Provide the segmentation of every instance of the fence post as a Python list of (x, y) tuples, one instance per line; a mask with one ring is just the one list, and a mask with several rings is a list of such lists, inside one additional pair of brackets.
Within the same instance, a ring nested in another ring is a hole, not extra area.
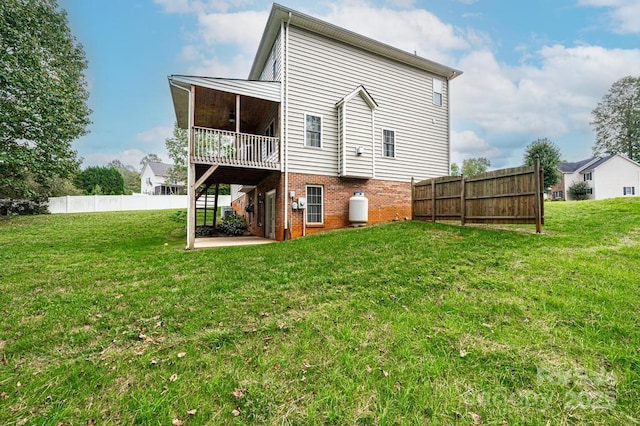
[(541, 233), (542, 229), (541, 206), (542, 201), (541, 198), (541, 190), (542, 186), (540, 168), (540, 160), (539, 155), (536, 155), (534, 168), (535, 190), (535, 196), (534, 201), (536, 229), (536, 233)]
[(415, 184), (414, 177), (412, 177), (411, 180), (411, 220), (415, 220), (414, 213), (415, 193)]
[(436, 178), (432, 178), (431, 180), (432, 186), (432, 195), (431, 193), (432, 201), (432, 222), (434, 222), (435, 224), (436, 218)]
[(462, 175), (461, 178), (461, 200), (460, 198), (461, 206), (461, 225), (464, 226), (465, 224), (466, 209), (465, 194), (466, 190), (465, 186), (465, 182), (464, 175)]

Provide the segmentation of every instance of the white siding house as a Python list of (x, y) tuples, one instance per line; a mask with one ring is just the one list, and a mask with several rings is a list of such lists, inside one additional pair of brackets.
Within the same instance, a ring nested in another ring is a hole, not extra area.
[(628, 196), (640, 196), (640, 164), (620, 154), (615, 154), (604, 157), (596, 157), (573, 163), (562, 163), (560, 169), (563, 175), (562, 182), (558, 185), (552, 188), (552, 198), (571, 200), (567, 190), (576, 182), (585, 181), (589, 186), (590, 190), (589, 199), (603, 199)]
[[(410, 216), (410, 180), (446, 175), (449, 169), (450, 144), (449, 81), (460, 75), (460, 71), (371, 39), (274, 3), (247, 81), (171, 75), (169, 79), (178, 125), (189, 130), (189, 183), (190, 205), (195, 205), (199, 187), (219, 183), (231, 183), (237, 212), (245, 215), (252, 233), (280, 240), (348, 225), (349, 199), (355, 191), (364, 191), (369, 200), (369, 222), (395, 220)], [(188, 223), (188, 246), (193, 247), (195, 223)]]
[(169, 172), (172, 166), (173, 165), (157, 162), (147, 162), (144, 166), (141, 172), (141, 193), (151, 195), (172, 195), (184, 193), (185, 183), (169, 179)]

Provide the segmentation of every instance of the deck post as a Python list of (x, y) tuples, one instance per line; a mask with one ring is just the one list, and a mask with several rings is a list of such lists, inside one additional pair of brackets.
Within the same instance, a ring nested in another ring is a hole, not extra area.
[(192, 84), (189, 97), (189, 130), (187, 135), (188, 139), (188, 161), (187, 192), (188, 196), (187, 227), (187, 244), (186, 249), (193, 249), (195, 244), (196, 212), (196, 188), (195, 184), (196, 178), (196, 167), (194, 161), (194, 125), (195, 103), (195, 87)]
[(542, 190), (542, 185), (543, 185), (540, 168), (540, 159), (539, 155), (536, 155), (534, 167), (535, 192), (534, 201), (535, 215), (536, 229), (536, 233), (541, 233), (542, 231)]
[(216, 183), (215, 186), (214, 210), (213, 215), (213, 224), (214, 234), (216, 231), (217, 212), (218, 208), (219, 188), (219, 183)]

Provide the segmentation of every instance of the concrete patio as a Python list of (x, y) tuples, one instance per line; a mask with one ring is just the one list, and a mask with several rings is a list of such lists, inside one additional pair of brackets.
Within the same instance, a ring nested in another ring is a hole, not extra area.
[(240, 246), (253, 245), (266, 244), (276, 242), (274, 240), (253, 236), (240, 236), (238, 237), (219, 237), (197, 238), (195, 240), (194, 249), (211, 248), (223, 247)]

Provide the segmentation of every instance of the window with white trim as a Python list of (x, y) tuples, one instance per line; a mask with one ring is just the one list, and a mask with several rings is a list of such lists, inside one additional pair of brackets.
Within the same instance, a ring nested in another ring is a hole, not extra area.
[(382, 129), (382, 153), (383, 157), (388, 157), (395, 158), (395, 147), (396, 133), (394, 130), (386, 129)]
[(590, 187), (586, 189), (586, 194), (593, 195), (593, 188)]
[(310, 147), (314, 147), (321, 148), (322, 132), (322, 118), (323, 117), (309, 114), (305, 114), (305, 146)]
[(563, 191), (559, 190), (561, 191), (554, 191), (553, 194), (553, 198), (556, 199), (561, 199), (563, 196)]
[(437, 106), (442, 106), (443, 100), (443, 84), (442, 80), (436, 79), (434, 77), (433, 82), (433, 104)]
[(629, 187), (623, 187), (623, 195), (635, 195), (635, 187), (633, 186)]
[(310, 224), (323, 224), (323, 186), (319, 185), (309, 185), (306, 187), (307, 209), (306, 207), (307, 223)]
[(589, 181), (593, 180), (592, 177), (592, 172), (589, 172), (584, 174), (584, 181)]

